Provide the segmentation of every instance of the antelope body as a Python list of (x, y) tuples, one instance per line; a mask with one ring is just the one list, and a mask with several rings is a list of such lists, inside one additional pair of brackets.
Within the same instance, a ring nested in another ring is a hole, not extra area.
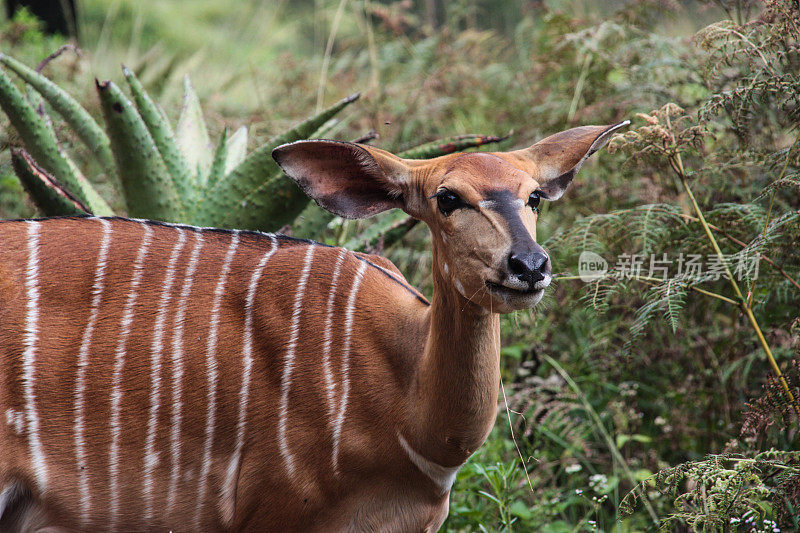
[(486, 438), (496, 416), (500, 339), (498, 313), (532, 307), (550, 281), (549, 259), (535, 241), (535, 200), (558, 198), (586, 157), (601, 147), (618, 126), (569, 129), (519, 152), (453, 155), (426, 161), (408, 161), (371, 147), (331, 141), (305, 141), (279, 147), (273, 155), (286, 172), (322, 206), (343, 216), (362, 217), (396, 206), (430, 225), (433, 245), (433, 298), (429, 304), (386, 259), (278, 235), (210, 229), (126, 219), (87, 217), (0, 222), (0, 418), (0, 519), (0, 531), (436, 531), (447, 515), (450, 490), (459, 468)]

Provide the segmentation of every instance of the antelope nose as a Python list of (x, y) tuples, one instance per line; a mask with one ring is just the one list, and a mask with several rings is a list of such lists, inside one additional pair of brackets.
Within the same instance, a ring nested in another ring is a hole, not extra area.
[(548, 265), (549, 258), (545, 253), (534, 251), (517, 253), (510, 253), (508, 260), (508, 264), (510, 271), (522, 280), (532, 284), (544, 279), (546, 270)]

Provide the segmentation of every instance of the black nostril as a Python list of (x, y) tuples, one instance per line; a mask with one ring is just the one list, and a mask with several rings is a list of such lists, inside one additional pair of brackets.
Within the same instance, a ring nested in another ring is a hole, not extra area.
[(508, 265), (511, 272), (523, 280), (533, 283), (544, 279), (544, 273), (549, 259), (547, 255), (541, 252), (523, 252), (509, 254)]

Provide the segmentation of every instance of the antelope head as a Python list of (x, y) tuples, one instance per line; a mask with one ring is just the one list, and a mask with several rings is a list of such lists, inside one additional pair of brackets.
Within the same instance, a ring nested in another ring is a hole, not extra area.
[(544, 290), (550, 284), (552, 268), (548, 254), (536, 241), (536, 221), (540, 202), (560, 199), (585, 160), (604, 145), (616, 130), (627, 125), (626, 121), (614, 125), (577, 127), (548, 137), (525, 149), (507, 152), (453, 154), (428, 160), (406, 160), (372, 146), (329, 140), (300, 141), (275, 148), (272, 155), (284, 171), (323, 208), (345, 218), (364, 218), (392, 208), (398, 208), (427, 224), (432, 232), (435, 277), (451, 285), (461, 296), (487, 311), (504, 313), (532, 307), (541, 300)]

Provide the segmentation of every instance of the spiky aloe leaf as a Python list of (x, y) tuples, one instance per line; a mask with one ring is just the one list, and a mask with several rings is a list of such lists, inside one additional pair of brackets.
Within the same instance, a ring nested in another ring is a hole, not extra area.
[(228, 175), (232, 169), (239, 165), (246, 157), (246, 151), (248, 134), (246, 126), (241, 126), (233, 135), (229, 137), (227, 127), (223, 132), (223, 136), (218, 143), (213, 162), (206, 183), (206, 188), (213, 188), (217, 183), (221, 179)]
[(158, 107), (152, 100), (138, 79), (132, 71), (123, 66), (123, 71), (130, 88), (139, 113), (147, 128), (175, 185), (175, 189), (182, 200), (184, 206), (190, 206), (195, 204), (197, 195), (196, 178), (180, 150), (173, 131), (169, 123), (163, 116)]
[[(60, 144), (56, 145), (61, 156), (66, 162), (72, 173), (83, 186), (82, 188), (87, 197), (87, 200), (100, 215), (105, 216), (113, 214), (110, 208), (94, 188), (84, 176), (79, 168), (62, 148)], [(34, 88), (30, 85), (26, 84), (26, 91), (27, 99), (40, 117), (44, 120), (47, 127), (55, 138), (55, 132), (52, 121), (45, 108), (45, 101), (41, 94)], [(65, 195), (70, 198), (75, 198), (74, 195), (59, 184), (58, 187), (63, 190)], [(85, 211), (90, 212), (86, 206), (82, 206)], [(53, 182), (58, 184), (54, 177)]]
[(103, 170), (109, 175), (113, 175), (113, 157), (110, 147), (110, 141), (102, 129), (88, 112), (69, 94), (47, 78), (7, 55), (0, 53), (0, 62), (14, 72), (28, 84), (37, 90), (52, 107), (70, 126), (96, 157)]
[(211, 155), (213, 147), (208, 134), (199, 100), (187, 75), (184, 79), (184, 99), (181, 114), (178, 122), (176, 135), (177, 143), (195, 177), (196, 183), (203, 184), (212, 163)]
[(279, 145), (308, 137), (322, 125), (358, 98), (358, 93), (340, 101), (284, 133), (274, 137), (257, 149), (206, 194), (201, 210), (207, 224), (262, 230), (275, 230), (292, 221), (308, 202), (308, 198), (291, 180), (284, 176), (271, 156), (272, 150)]
[(344, 247), (352, 250), (370, 252), (390, 246), (396, 242), (405, 235), (416, 225), (418, 221), (400, 210), (392, 210), (377, 216), (373, 222), (362, 232), (345, 243)]
[(501, 137), (495, 136), (473, 135), (466, 135), (441, 139), (414, 147), (397, 154), (398, 156), (409, 159), (427, 159), (465, 150), (491, 143), (498, 143), (509, 138), (513, 132), (509, 132), (509, 134)]
[(87, 208), (67, 190), (58, 183), (55, 178), (46, 172), (43, 168), (39, 167), (33, 159), (25, 150), (18, 148), (12, 148), (11, 154), (12, 165), (17, 176), (37, 207), (47, 216), (61, 216), (81, 214), (88, 212)]
[(210, 171), (209, 172), (207, 183), (210, 186), (217, 182), (224, 175), (230, 142), (228, 138), (228, 127), (224, 128), (216, 149)]
[(308, 138), (317, 139), (315, 138), (322, 139), (327, 137), (331, 131), (339, 125), (341, 121), (339, 119), (334, 117), (323, 124), (315, 131)]
[(320, 237), (334, 217), (332, 213), (326, 211), (313, 202), (309, 202), (292, 223), (292, 235), (301, 238), (316, 239), (320, 239)]
[(97, 193), (88, 181), (76, 171), (76, 168), (61, 151), (52, 128), (45, 116), (39, 114), (8, 77), (4, 71), (0, 68), (0, 106), (9, 118), (12, 125), (17, 131), (29, 153), (39, 166), (51, 174), (83, 204), (88, 206), (95, 213), (106, 215), (112, 213), (110, 207)]
[(228, 141), (227, 156), (225, 160), (224, 175), (226, 175), (238, 166), (246, 157), (247, 153), (248, 131), (246, 126), (242, 126), (232, 135)]
[[(94, 187), (86, 178), (80, 169), (64, 150), (60, 144), (57, 145), (59, 153), (66, 163), (76, 180), (80, 191), (86, 199), (83, 209), (87, 212), (95, 214), (99, 216), (110, 216), (114, 214), (111, 208)], [(55, 134), (50, 116), (46, 113), (42, 96), (28, 85), (28, 99), (34, 104), (36, 111), (45, 121), (47, 125)], [(74, 194), (69, 191), (64, 189), (69, 197), (75, 198)]]
[(169, 221), (186, 220), (186, 212), (172, 180), (149, 132), (144, 122), (131, 103), (117, 86), (110, 81), (98, 82), (96, 84), (126, 202), (127, 210), (129, 216)]

